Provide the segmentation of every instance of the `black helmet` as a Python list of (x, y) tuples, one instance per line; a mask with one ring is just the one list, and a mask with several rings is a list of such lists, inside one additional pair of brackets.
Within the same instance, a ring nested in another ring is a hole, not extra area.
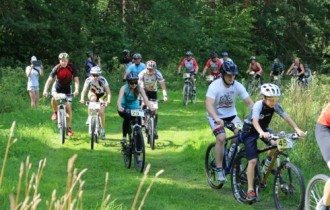
[(133, 55), (133, 59), (142, 59), (142, 55), (140, 53), (136, 53)]
[(193, 53), (191, 51), (187, 51), (186, 54), (186, 56), (193, 56)]
[(93, 56), (93, 51), (92, 50), (88, 50), (87, 52), (86, 50), (86, 55), (89, 57)]
[(214, 58), (218, 57), (217, 53), (214, 51), (213, 51), (210, 53), (210, 57), (211, 59)]
[(237, 66), (234, 62), (230, 61), (227, 60), (226, 62), (225, 60), (221, 67), (221, 70), (222, 74), (233, 75), (238, 75), (238, 70)]
[(128, 74), (126, 80), (129, 81), (138, 80), (139, 79), (137, 74), (133, 72), (132, 72)]
[(251, 56), (250, 58), (250, 62), (252, 60), (256, 60), (256, 56)]
[(124, 55), (126, 55), (130, 53), (130, 50), (126, 49), (124, 49), (123, 52)]

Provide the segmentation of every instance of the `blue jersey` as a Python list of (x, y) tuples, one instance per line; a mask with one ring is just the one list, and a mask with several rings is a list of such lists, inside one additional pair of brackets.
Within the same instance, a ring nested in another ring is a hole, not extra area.
[(139, 106), (138, 96), (135, 96), (135, 94), (129, 90), (129, 86), (127, 83), (125, 86), (125, 91), (121, 101), (121, 106), (125, 109), (137, 109), (141, 108)]
[(146, 66), (144, 63), (140, 63), (137, 65), (133, 63), (133, 64), (130, 65), (127, 70), (127, 74), (131, 73), (132, 72), (137, 74), (137, 75), (143, 70), (147, 67)]

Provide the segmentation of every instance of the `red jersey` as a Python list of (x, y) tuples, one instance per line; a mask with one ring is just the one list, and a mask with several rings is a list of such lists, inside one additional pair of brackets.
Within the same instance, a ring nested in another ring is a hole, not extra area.
[(330, 101), (325, 108), (324, 108), (319, 117), (317, 122), (321, 124), (326, 126), (330, 126)]
[(187, 68), (186, 69), (187, 74), (189, 72), (195, 72), (198, 66), (197, 61), (193, 58), (192, 58), (189, 60), (186, 59), (188, 58), (185, 58), (181, 61), (180, 66)]

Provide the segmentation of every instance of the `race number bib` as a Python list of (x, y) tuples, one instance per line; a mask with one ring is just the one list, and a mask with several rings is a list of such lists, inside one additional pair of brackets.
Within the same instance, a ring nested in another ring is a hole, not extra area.
[(131, 116), (138, 117), (144, 117), (144, 113), (143, 110), (135, 109), (133, 110), (131, 110)]
[(190, 73), (184, 73), (183, 75), (183, 79), (190, 78)]

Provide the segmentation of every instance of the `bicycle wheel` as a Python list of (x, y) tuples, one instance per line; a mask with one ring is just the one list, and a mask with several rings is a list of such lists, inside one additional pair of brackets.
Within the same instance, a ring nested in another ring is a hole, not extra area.
[(317, 205), (323, 196), (323, 192), (325, 184), (329, 178), (327, 175), (321, 174), (317, 174), (319, 175), (315, 175), (309, 182), (306, 189), (305, 198), (305, 209), (308, 210), (315, 210)]
[(122, 150), (122, 154), (124, 162), (124, 166), (127, 168), (130, 168), (131, 167), (132, 153), (132, 145), (131, 134), (128, 135), (129, 139), (129, 144), (127, 145), (128, 144), (123, 145)]
[(208, 182), (211, 187), (215, 189), (220, 189), (223, 187), (224, 183), (220, 183), (216, 178), (216, 174), (215, 172), (216, 168), (215, 159), (215, 149), (214, 151), (215, 145), (216, 143), (214, 142), (210, 144), (209, 145), (206, 152), (205, 159), (205, 170)]
[(295, 209), (303, 210), (304, 206), (305, 186), (303, 177), (299, 168), (290, 162), (283, 162), (277, 170), (275, 175), (273, 188), (273, 192), (275, 204), (276, 208), (280, 210), (286, 210)]
[(191, 102), (194, 104), (196, 104), (197, 98), (197, 93), (195, 89), (195, 92), (191, 86), (190, 88), (190, 92)]
[(189, 97), (189, 93), (190, 89), (189, 91), (189, 85), (188, 84), (184, 84), (183, 91), (183, 103), (184, 105), (188, 105)]
[(155, 147), (154, 131), (154, 117), (150, 117), (149, 119), (148, 130), (148, 134), (147, 136), (148, 142), (150, 145), (150, 147), (153, 151)]
[(59, 121), (58, 125), (60, 130), (60, 141), (63, 145), (65, 143), (65, 139), (66, 131), (65, 123), (66, 117), (63, 109), (59, 109), (58, 116)]
[(96, 125), (97, 122), (95, 121), (97, 120), (95, 116), (92, 116), (91, 121), (91, 130), (90, 128), (91, 132), (91, 140), (90, 138), (91, 142), (90, 141), (91, 145), (91, 148), (93, 151), (94, 147), (94, 142), (98, 141), (97, 140)]
[(143, 136), (141, 130), (137, 130), (139, 131), (135, 131), (136, 133), (133, 138), (134, 144), (133, 150), (134, 158), (134, 162), (135, 168), (137, 171), (142, 173), (144, 169), (145, 161), (145, 149)]
[[(247, 204), (251, 204), (254, 202), (246, 200), (246, 194), (248, 189), (247, 176), (247, 171), (248, 161), (246, 157), (246, 153), (245, 150), (241, 150), (237, 155), (235, 159), (234, 160), (233, 167), (231, 175), (231, 187), (234, 197), (238, 202)], [(255, 178), (256, 177), (258, 176), (258, 169), (257, 171), (256, 169)], [(256, 168), (257, 169), (258, 166), (256, 166)]]

